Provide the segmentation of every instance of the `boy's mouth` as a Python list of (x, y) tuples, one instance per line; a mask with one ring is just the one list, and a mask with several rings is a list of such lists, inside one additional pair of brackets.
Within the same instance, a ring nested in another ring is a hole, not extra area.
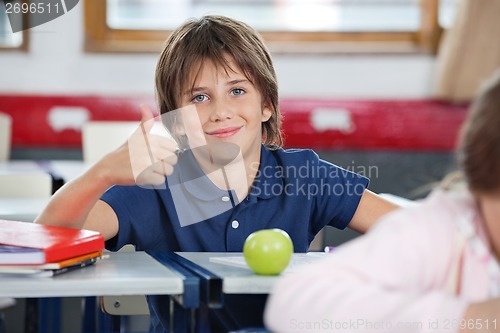
[(228, 127), (219, 129), (212, 131), (206, 132), (206, 134), (212, 136), (220, 138), (224, 138), (232, 136), (236, 134), (243, 126), (235, 126), (231, 127)]

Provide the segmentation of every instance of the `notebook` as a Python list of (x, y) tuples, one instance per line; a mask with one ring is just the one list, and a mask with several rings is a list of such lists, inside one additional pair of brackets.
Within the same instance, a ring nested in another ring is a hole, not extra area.
[[(295, 253), (293, 254), (289, 264), (283, 273), (290, 273), (295, 271), (303, 267), (303, 265), (310, 264), (315, 262), (319, 259), (324, 258), (329, 254), (322, 252), (309, 252), (307, 253)], [(243, 268), (250, 269), (245, 260), (243, 254), (239, 255), (231, 256), (224, 256), (210, 257), (209, 262), (221, 264)]]
[(63, 227), (44, 225), (34, 223), (5, 220), (0, 220), (0, 265), (30, 265), (53, 263), (99, 251), (104, 250), (104, 240), (101, 234), (95, 231), (85, 230)]

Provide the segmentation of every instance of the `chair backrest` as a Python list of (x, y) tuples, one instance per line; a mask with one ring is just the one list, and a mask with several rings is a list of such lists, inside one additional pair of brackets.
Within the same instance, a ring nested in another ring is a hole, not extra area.
[(0, 161), (4, 161), (9, 160), (10, 156), (11, 144), (12, 120), (11, 116), (7, 114), (0, 112)]
[(130, 135), (136, 130), (139, 124), (138, 122), (118, 121), (89, 121), (82, 126), (82, 143), (83, 159), (85, 163), (92, 164), (96, 162), (108, 153), (116, 149), (125, 142)]
[(17, 173), (13, 172), (3, 173), (0, 172), (0, 198), (49, 198), (52, 193), (52, 178), (48, 173), (40, 172), (21, 172)]
[[(82, 126), (82, 141), (83, 159), (85, 163), (92, 164), (98, 161), (104, 156), (124, 144), (133, 132), (138, 128), (140, 123), (137, 121), (89, 121)], [(161, 122), (156, 122), (151, 132), (155, 134), (164, 135), (168, 135)]]

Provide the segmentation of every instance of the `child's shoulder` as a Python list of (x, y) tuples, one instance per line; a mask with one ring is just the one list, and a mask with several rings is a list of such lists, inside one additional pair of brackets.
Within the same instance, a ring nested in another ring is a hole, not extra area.
[(447, 213), (454, 216), (461, 216), (475, 211), (476, 207), (474, 199), (472, 194), (467, 190), (449, 190), (438, 188), (430, 193), (422, 202), (428, 206)]
[[(409, 206), (403, 207), (383, 217), (381, 221), (380, 227), (388, 228), (392, 229), (397, 228), (402, 228), (416, 233), (418, 229), (427, 229), (433, 232), (442, 231), (442, 234), (448, 234), (457, 229), (456, 220), (461, 217), (474, 212), (474, 207), (470, 194), (463, 192), (453, 192), (437, 189), (432, 192), (425, 199), (419, 200)], [(380, 226), (377, 223), (375, 227)]]

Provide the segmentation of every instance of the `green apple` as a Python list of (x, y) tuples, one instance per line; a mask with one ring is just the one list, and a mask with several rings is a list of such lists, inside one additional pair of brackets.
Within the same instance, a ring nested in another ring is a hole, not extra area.
[(280, 229), (274, 228), (276, 229), (265, 229), (257, 231), (251, 234), (246, 238), (243, 249), (244, 257), (248, 265), (255, 273), (263, 275), (275, 275), (279, 274), (288, 266), (294, 250), (292, 241), (288, 233)]

